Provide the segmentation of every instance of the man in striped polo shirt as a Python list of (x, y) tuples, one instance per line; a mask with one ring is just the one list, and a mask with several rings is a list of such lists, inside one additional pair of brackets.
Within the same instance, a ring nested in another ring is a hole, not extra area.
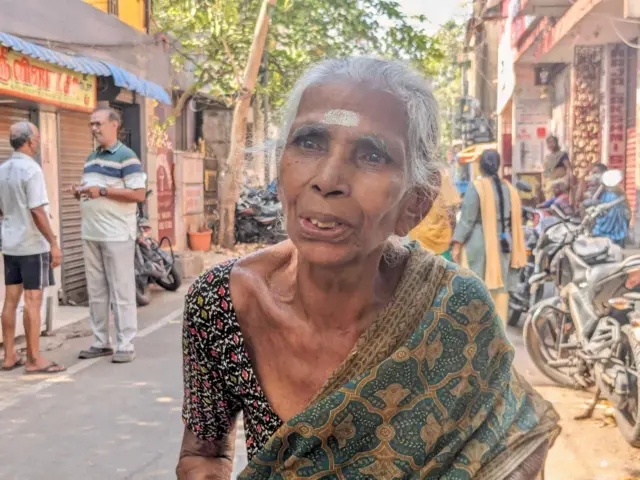
[[(80, 202), (82, 214), (82, 234), (90, 308), (90, 322), (94, 339), (90, 349), (81, 351), (79, 358), (86, 359), (112, 355), (113, 363), (126, 363), (135, 360), (135, 350), (132, 342), (137, 332), (137, 320), (134, 263), (136, 232), (136, 203), (145, 201), (146, 175), (142, 169), (141, 162), (133, 151), (118, 140), (118, 130), (121, 124), (120, 115), (109, 107), (100, 107), (91, 114), (90, 125), (93, 135), (99, 146), (87, 158), (81, 185), (76, 188), (75, 196)], [(116, 331), (116, 350), (112, 349), (109, 331), (109, 321), (110, 305), (113, 309)]]

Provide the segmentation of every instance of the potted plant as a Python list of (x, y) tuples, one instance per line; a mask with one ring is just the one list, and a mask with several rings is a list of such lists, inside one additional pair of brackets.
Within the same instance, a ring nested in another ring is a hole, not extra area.
[(209, 251), (211, 246), (212, 236), (212, 230), (207, 228), (204, 224), (196, 231), (190, 229), (187, 233), (188, 237), (188, 243), (190, 250), (195, 251)]

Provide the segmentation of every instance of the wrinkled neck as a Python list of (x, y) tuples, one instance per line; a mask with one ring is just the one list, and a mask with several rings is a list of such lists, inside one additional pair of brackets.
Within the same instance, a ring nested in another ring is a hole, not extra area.
[(297, 258), (295, 290), (295, 301), (301, 305), (310, 321), (321, 327), (333, 326), (346, 329), (356, 326), (373, 311), (378, 309), (389, 301), (397, 284), (397, 268), (390, 267), (383, 259), (383, 248), (347, 265), (326, 267), (312, 264), (301, 258)]

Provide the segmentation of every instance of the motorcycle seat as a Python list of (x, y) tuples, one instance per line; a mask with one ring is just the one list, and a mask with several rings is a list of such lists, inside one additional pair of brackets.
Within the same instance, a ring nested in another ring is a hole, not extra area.
[(594, 284), (607, 277), (621, 271), (625, 264), (618, 262), (614, 263), (604, 264), (594, 266), (587, 271), (586, 279), (590, 284)]
[(582, 237), (575, 240), (573, 244), (573, 250), (580, 258), (587, 259), (599, 256), (607, 253), (611, 247), (612, 243), (608, 238), (596, 237)]

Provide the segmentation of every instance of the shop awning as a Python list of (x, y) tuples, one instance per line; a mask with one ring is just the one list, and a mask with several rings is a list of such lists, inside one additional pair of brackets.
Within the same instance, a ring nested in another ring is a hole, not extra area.
[(459, 163), (463, 164), (470, 163), (477, 161), (485, 150), (496, 150), (497, 148), (496, 143), (485, 143), (483, 144), (478, 144), (468, 147), (457, 154), (457, 158)]
[(533, 15), (541, 17), (544, 16), (559, 17), (563, 14), (575, 3), (574, 0), (522, 0), (520, 4), (520, 8), (517, 14), (520, 15)]
[(115, 86), (126, 88), (143, 96), (152, 98), (166, 104), (171, 104), (171, 98), (164, 88), (157, 84), (143, 79), (111, 63), (82, 56), (77, 56), (61, 53), (21, 39), (13, 35), (0, 32), (0, 44), (29, 56), (45, 62), (58, 65), (80, 73), (101, 76), (113, 76)]
[(614, 20), (623, 18), (623, 0), (575, 0), (572, 6), (557, 21), (553, 26), (542, 33), (542, 40), (536, 51), (536, 63), (571, 63), (574, 58), (575, 45), (585, 46), (602, 45), (610, 43), (619, 43), (625, 41), (630, 41), (640, 35), (640, 28), (637, 24)]

